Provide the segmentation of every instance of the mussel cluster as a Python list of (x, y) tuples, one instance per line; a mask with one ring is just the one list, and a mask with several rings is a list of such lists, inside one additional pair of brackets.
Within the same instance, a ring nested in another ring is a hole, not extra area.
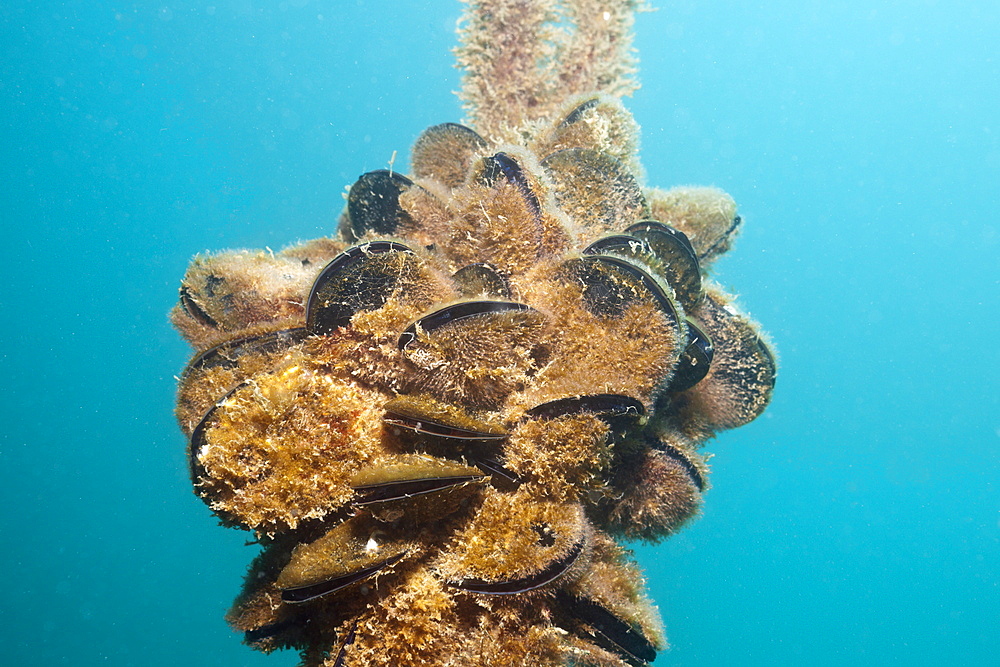
[(703, 276), (708, 264), (727, 247), (740, 222), (730, 198), (714, 189), (642, 190), (636, 180), (634, 121), (615, 98), (595, 96), (568, 103), (557, 123), (536, 129), (521, 145), (494, 145), (466, 126), (449, 123), (426, 129), (413, 148), (411, 178), (387, 169), (363, 174), (350, 190), (337, 239), (318, 239), (276, 253), (234, 252), (196, 258), (183, 281), (173, 321), (199, 351), (181, 378), (177, 415), (190, 440), (190, 470), (196, 492), (226, 524), (254, 531), (262, 548), (228, 617), (254, 648), (299, 648), (305, 665), (645, 665), (665, 643), (657, 613), (643, 593), (642, 576), (615, 538), (660, 540), (697, 512), (708, 470), (698, 447), (715, 432), (752, 421), (767, 405), (775, 378), (775, 361), (756, 325), (734, 307), (731, 297)]

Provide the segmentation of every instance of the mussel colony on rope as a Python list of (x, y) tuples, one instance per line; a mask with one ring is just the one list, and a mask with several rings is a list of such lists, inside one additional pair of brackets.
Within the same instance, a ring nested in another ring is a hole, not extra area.
[(741, 221), (729, 196), (710, 188), (642, 191), (634, 173), (634, 122), (616, 97), (592, 96), (569, 102), (553, 124), (541, 126), (523, 146), (494, 145), (466, 126), (448, 123), (426, 129), (413, 147), (410, 177), (387, 169), (365, 173), (351, 188), (337, 239), (316, 239), (276, 254), (244, 251), (197, 257), (184, 279), (173, 321), (198, 351), (181, 379), (177, 416), (190, 439), (190, 471), (197, 493), (226, 524), (255, 531), (262, 548), (227, 619), (260, 650), (299, 648), (305, 665), (645, 665), (665, 643), (657, 612), (644, 595), (641, 574), (615, 538), (659, 540), (696, 513), (707, 484), (706, 458), (696, 450), (716, 432), (750, 422), (766, 407), (775, 379), (775, 362), (756, 325), (734, 307), (731, 297), (704, 276), (707, 266), (727, 248)]

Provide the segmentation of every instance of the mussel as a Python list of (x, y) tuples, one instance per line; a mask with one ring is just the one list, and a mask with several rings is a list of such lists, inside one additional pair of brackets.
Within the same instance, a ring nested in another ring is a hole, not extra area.
[(399, 226), (413, 222), (410, 216), (400, 205), (399, 196), (414, 185), (410, 179), (397, 172), (381, 169), (363, 174), (354, 184), (349, 191), (347, 208), (351, 234), (355, 240), (369, 233), (384, 236), (394, 236)]
[(387, 241), (376, 241), (351, 247), (333, 259), (323, 270), (315, 281), (308, 301), (306, 329), (313, 334), (328, 334), (349, 324), (353, 315), (360, 311), (373, 310), (383, 306), (395, 290), (413, 280), (418, 272), (420, 262), (409, 248), (399, 243)]

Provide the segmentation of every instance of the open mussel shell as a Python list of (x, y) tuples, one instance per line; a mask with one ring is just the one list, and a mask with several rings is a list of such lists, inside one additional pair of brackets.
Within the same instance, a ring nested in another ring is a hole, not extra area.
[(587, 255), (576, 259), (569, 260), (562, 265), (564, 273), (568, 279), (576, 281), (583, 286), (583, 302), (588, 311), (597, 316), (621, 319), (630, 305), (643, 301), (653, 301), (662, 312), (675, 322), (679, 322), (677, 309), (673, 300), (655, 279), (638, 266), (624, 259), (608, 255)]
[(629, 225), (641, 217), (646, 208), (646, 203), (636, 179), (621, 161), (608, 153), (588, 148), (568, 148), (551, 154), (540, 162), (554, 183), (556, 203), (577, 224), (599, 232)]
[(463, 125), (452, 123), (444, 123), (427, 128), (418, 138), (411, 151), (411, 161), (412, 171), (415, 177), (435, 180), (450, 188), (456, 188), (463, 184), (470, 169), (477, 157), (485, 153), (488, 147), (486, 140), (473, 130)]
[(639, 629), (619, 618), (613, 613), (595, 600), (560, 590), (556, 592), (557, 601), (564, 612), (580, 624), (578, 630), (597, 645), (618, 656), (633, 667), (643, 667), (656, 659), (656, 648)]
[(476, 483), (482, 482), (485, 477), (479, 469), (448, 460), (424, 455), (405, 455), (396, 459), (364, 468), (354, 475), (350, 483), (356, 494), (351, 502), (353, 506), (372, 510), (392, 505), (413, 505), (412, 500), (428, 496), (446, 497), (446, 502), (456, 509), (459, 501), (475, 489)]
[(473, 263), (460, 269), (453, 275), (453, 279), (463, 297), (472, 298), (487, 296), (502, 299), (509, 299), (511, 295), (510, 283), (506, 277), (495, 268), (486, 263)]
[(708, 373), (714, 357), (714, 346), (708, 335), (692, 320), (688, 317), (687, 321), (688, 338), (686, 347), (678, 362), (673, 376), (670, 381), (668, 389), (672, 392), (684, 391), (692, 387), (702, 380)]
[(400, 226), (412, 222), (408, 213), (400, 206), (399, 199), (400, 195), (414, 185), (412, 181), (398, 172), (387, 170), (376, 170), (362, 175), (349, 190), (347, 210), (352, 238), (357, 239), (369, 233), (384, 236), (393, 236)]
[(435, 311), (421, 318), (409, 326), (399, 337), (397, 344), (400, 349), (404, 349), (423, 335), (432, 334), (437, 330), (471, 318), (479, 318), (486, 321), (493, 315), (505, 313), (520, 312), (526, 313), (535, 312), (530, 306), (516, 302), (483, 300), (461, 302)]
[(633, 426), (645, 416), (645, 408), (641, 402), (632, 397), (616, 394), (595, 394), (562, 398), (540, 404), (526, 411), (525, 415), (532, 418), (553, 419), (566, 415), (592, 414), (604, 421), (615, 431), (623, 431)]
[(330, 530), (316, 541), (296, 547), (288, 563), (278, 575), (277, 583), (283, 602), (294, 603), (307, 602), (332, 593), (386, 571), (405, 557), (409, 550), (407, 543), (390, 539), (367, 517), (354, 517)]
[(376, 241), (351, 247), (333, 259), (323, 270), (315, 281), (308, 301), (306, 329), (312, 334), (329, 334), (341, 327), (346, 327), (356, 312), (379, 309), (399, 287), (411, 281), (418, 271), (420, 262), (411, 250), (404, 245), (388, 241)]
[(686, 310), (695, 306), (701, 297), (702, 289), (700, 265), (692, 245), (684, 233), (668, 225), (655, 221), (642, 221), (626, 228), (626, 234), (643, 240), (652, 254), (658, 261), (656, 268), (674, 289), (677, 299)]

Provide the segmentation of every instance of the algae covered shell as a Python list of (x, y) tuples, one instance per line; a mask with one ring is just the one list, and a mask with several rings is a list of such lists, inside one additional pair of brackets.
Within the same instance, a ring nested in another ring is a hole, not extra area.
[(378, 241), (352, 247), (336, 257), (326, 266), (316, 280), (308, 299), (306, 329), (312, 333), (328, 333), (348, 325), (352, 316), (360, 311), (374, 309), (382, 306), (393, 292), (413, 277), (417, 270), (418, 261), (411, 250), (402, 244), (386, 241)]

